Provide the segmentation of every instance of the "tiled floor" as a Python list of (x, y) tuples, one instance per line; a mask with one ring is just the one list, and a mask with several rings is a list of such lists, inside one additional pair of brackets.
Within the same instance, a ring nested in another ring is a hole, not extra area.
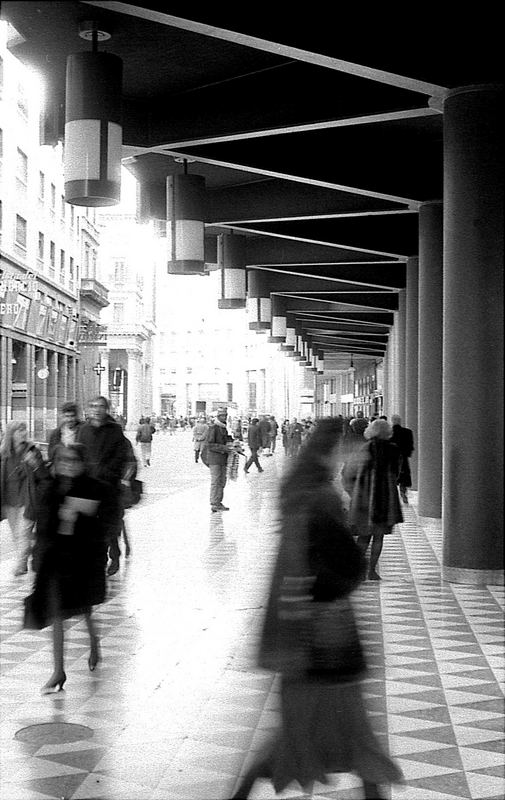
[[(38, 690), (52, 672), (50, 632), (20, 631), (22, 599), (30, 590), (31, 577), (12, 579), (12, 553), (4, 523), (0, 541), (1, 632), (0, 667), (0, 800), (41, 800), (49, 798), (119, 800), (222, 800), (229, 796), (237, 775), (277, 722), (278, 678), (254, 669), (255, 648), (269, 576), (277, 546), (275, 496), (283, 455), (263, 459), (264, 474), (252, 471), (226, 487), (225, 499), (231, 511), (211, 515), (208, 504), (208, 471), (194, 462), (189, 432), (156, 437), (152, 468), (143, 472), (147, 492), (142, 505), (127, 513), (133, 555), (109, 581), (109, 600), (95, 611), (101, 634), (103, 660), (93, 674), (87, 668), (87, 636), (80, 618), (67, 622), (65, 691), (42, 698)], [(382, 583), (364, 583), (354, 597), (368, 656), (369, 674), (365, 686), (367, 702), (375, 724), (405, 773), (406, 785), (391, 787), (392, 800), (504, 800), (504, 589), (496, 585), (482, 588), (444, 583), (440, 578), (441, 525), (416, 518), (415, 502), (405, 509), (405, 521), (386, 541), (380, 564)], [(361, 797), (357, 778), (343, 774), (315, 790), (313, 799), (350, 800)], [(254, 800), (274, 798), (270, 784), (261, 782), (255, 788)], [(299, 787), (293, 786), (280, 797), (302, 798)], [(28, 743), (18, 737), (39, 735)]]

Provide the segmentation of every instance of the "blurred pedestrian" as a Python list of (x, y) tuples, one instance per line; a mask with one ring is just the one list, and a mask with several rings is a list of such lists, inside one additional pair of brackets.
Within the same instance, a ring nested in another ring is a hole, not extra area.
[(248, 428), (247, 434), (248, 446), (250, 450), (250, 455), (244, 467), (244, 472), (247, 474), (253, 462), (259, 472), (263, 472), (263, 468), (262, 468), (258, 458), (258, 454), (262, 447), (263, 438), (259, 423), (260, 422), (258, 418), (253, 418)]
[(228, 434), (227, 425), (227, 408), (221, 407), (217, 409), (215, 420), (209, 426), (205, 447), (211, 479), (210, 490), (210, 503), (212, 512), (230, 510), (223, 503), (224, 488), (226, 484), (228, 455), (233, 449), (232, 437)]
[(192, 434), (194, 454), (194, 459), (196, 463), (199, 461), (200, 454), (206, 440), (209, 428), (204, 415), (200, 415), (192, 430)]
[(16, 577), (27, 573), (29, 560), (32, 548), (32, 538), (38, 502), (37, 493), (38, 487), (50, 478), (40, 450), (34, 443), (28, 440), (26, 423), (22, 421), (11, 421), (7, 425), (0, 447), (0, 519), (7, 519), (11, 531), (16, 553), (16, 565), (14, 571)]
[(327, 773), (354, 772), (362, 779), (367, 799), (380, 797), (379, 786), (400, 780), (401, 772), (389, 757), (373, 731), (363, 700), (360, 680), (365, 670), (364, 658), (349, 596), (363, 578), (363, 558), (346, 525), (341, 501), (333, 482), (342, 421), (326, 418), (317, 422), (313, 433), (282, 481), (280, 497), (281, 539), (262, 630), (259, 655), (259, 666), (281, 673), (281, 722), (272, 742), (265, 746), (239, 784), (232, 798), (239, 800), (247, 799), (257, 778), (270, 778), (276, 792), (281, 792), (294, 780), (310, 793), (316, 781), (325, 782)]
[(342, 470), (342, 484), (351, 499), (349, 513), (350, 522), (354, 527), (358, 537), (357, 543), (364, 555), (372, 541), (368, 575), (369, 580), (381, 580), (376, 568), (383, 546), (384, 536), (392, 532), (394, 525), (403, 521), (403, 517), (399, 500), (397, 487), (400, 459), (399, 448), (391, 442), (392, 428), (386, 420), (378, 419), (369, 425), (364, 433), (365, 443), (346, 462)]
[(400, 415), (392, 415), (392, 427), (393, 433), (391, 441), (397, 445), (399, 449), (401, 458), (398, 479), (398, 484), (401, 497), (404, 503), (408, 505), (408, 500), (407, 489), (412, 486), (411, 472), (409, 459), (414, 451), (414, 440), (412, 430), (403, 426), (402, 427)]
[(289, 455), (289, 428), (290, 422), (289, 424), (289, 419), (285, 419), (281, 426), (281, 430), (282, 442), (285, 456)]
[(153, 436), (156, 431), (155, 427), (151, 422), (150, 416), (140, 419), (136, 434), (136, 442), (140, 444), (142, 463), (144, 467), (150, 466), (151, 458)]
[(109, 401), (103, 395), (91, 399), (88, 407), (89, 419), (79, 430), (78, 441), (86, 446), (86, 466), (90, 477), (103, 481), (108, 485), (107, 496), (100, 510), (101, 521), (109, 547), (110, 562), (107, 573), (110, 577), (119, 571), (120, 557), (119, 539), (121, 535), (124, 509), (121, 498), (121, 482), (128, 467), (128, 447), (121, 426), (114, 421), (109, 412)]
[(294, 417), (288, 427), (288, 451), (290, 456), (295, 457), (297, 456), (302, 443), (302, 438), (304, 431), (304, 426)]
[(54, 452), (57, 446), (61, 444), (68, 445), (76, 442), (77, 438), (78, 432), (83, 423), (79, 416), (79, 410), (76, 402), (65, 402), (61, 408), (61, 422), (59, 426), (50, 432), (48, 443), (48, 452), (47, 457), (49, 462), (52, 462)]
[(80, 444), (60, 445), (54, 451), (54, 478), (45, 486), (36, 520), (36, 541), (33, 558), (36, 574), (33, 591), (25, 600), (24, 628), (42, 629), (52, 624), (54, 672), (40, 691), (45, 694), (62, 690), (66, 679), (64, 660), (64, 620), (77, 615), (84, 615), (90, 640), (89, 669), (94, 672), (100, 658), (98, 637), (91, 615), (92, 607), (105, 601), (106, 540), (99, 518), (100, 506), (108, 490), (107, 485), (91, 478), (86, 474), (84, 446)]
[(270, 418), (269, 443), (269, 451), (268, 455), (272, 456), (276, 449), (276, 444), (279, 426), (273, 414)]
[(260, 434), (261, 443), (260, 444), (260, 448), (265, 450), (269, 448), (270, 438), (270, 420), (268, 415), (263, 414), (258, 420), (258, 426)]

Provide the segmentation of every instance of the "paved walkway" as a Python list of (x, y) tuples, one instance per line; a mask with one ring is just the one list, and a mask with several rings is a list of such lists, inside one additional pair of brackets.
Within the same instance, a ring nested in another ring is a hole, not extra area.
[[(115, 800), (222, 800), (228, 796), (238, 774), (277, 721), (278, 678), (254, 669), (255, 649), (270, 572), (276, 550), (276, 488), (284, 463), (282, 453), (261, 460), (266, 472), (243, 474), (225, 489), (226, 512), (211, 515), (208, 502), (209, 475), (204, 465), (194, 463), (190, 432), (156, 435), (151, 468), (142, 472), (147, 492), (141, 505), (127, 513), (132, 555), (109, 581), (109, 600), (95, 611), (101, 634), (103, 660), (93, 674), (87, 668), (87, 634), (80, 618), (67, 622), (65, 691), (42, 698), (38, 690), (52, 672), (50, 633), (20, 630), (22, 599), (30, 591), (31, 577), (12, 579), (13, 558), (7, 530), (2, 524), (0, 543), (0, 739), (0, 800), (88, 799)], [(392, 788), (392, 800), (504, 800), (504, 707), (503, 586), (475, 587), (443, 583), (440, 578), (440, 524), (419, 524), (414, 503), (405, 508), (405, 522), (387, 539), (380, 563), (381, 583), (366, 582), (354, 595), (369, 662), (366, 696), (376, 727), (405, 772), (406, 786)], [(313, 800), (353, 800), (361, 797), (356, 777), (342, 774), (325, 787), (317, 784)], [(255, 790), (254, 800), (269, 800), (275, 796), (268, 782), (261, 782)], [(295, 785), (279, 797), (302, 798)]]

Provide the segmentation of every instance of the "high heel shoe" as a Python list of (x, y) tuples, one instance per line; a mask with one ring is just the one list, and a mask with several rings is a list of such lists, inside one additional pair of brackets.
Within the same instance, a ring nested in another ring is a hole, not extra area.
[(45, 695), (58, 692), (62, 690), (66, 681), (66, 675), (63, 671), (61, 674), (55, 676), (54, 674), (44, 686), (40, 690), (42, 695)]
[(90, 671), (95, 671), (96, 667), (100, 660), (100, 656), (98, 639), (94, 639), (91, 644), (90, 654), (88, 660), (88, 666)]

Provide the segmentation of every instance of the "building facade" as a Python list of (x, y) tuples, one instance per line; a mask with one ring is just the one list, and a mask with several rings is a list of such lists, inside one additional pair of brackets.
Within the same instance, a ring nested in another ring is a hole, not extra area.
[[(93, 209), (77, 209), (65, 203), (63, 191), (62, 145), (41, 146), (39, 142), (40, 106), (40, 88), (26, 68), (6, 49), (5, 28), (0, 26), (0, 59), (0, 422), (3, 428), (10, 419), (26, 420), (30, 436), (39, 441), (46, 441), (48, 433), (57, 423), (58, 410), (66, 400), (80, 400), (82, 352), (79, 348), (81, 317), (81, 269), (86, 258), (92, 263), (96, 258), (98, 242)], [(98, 302), (91, 297), (82, 297), (83, 319), (98, 321), (99, 310), (107, 301), (105, 287), (100, 287)]]

